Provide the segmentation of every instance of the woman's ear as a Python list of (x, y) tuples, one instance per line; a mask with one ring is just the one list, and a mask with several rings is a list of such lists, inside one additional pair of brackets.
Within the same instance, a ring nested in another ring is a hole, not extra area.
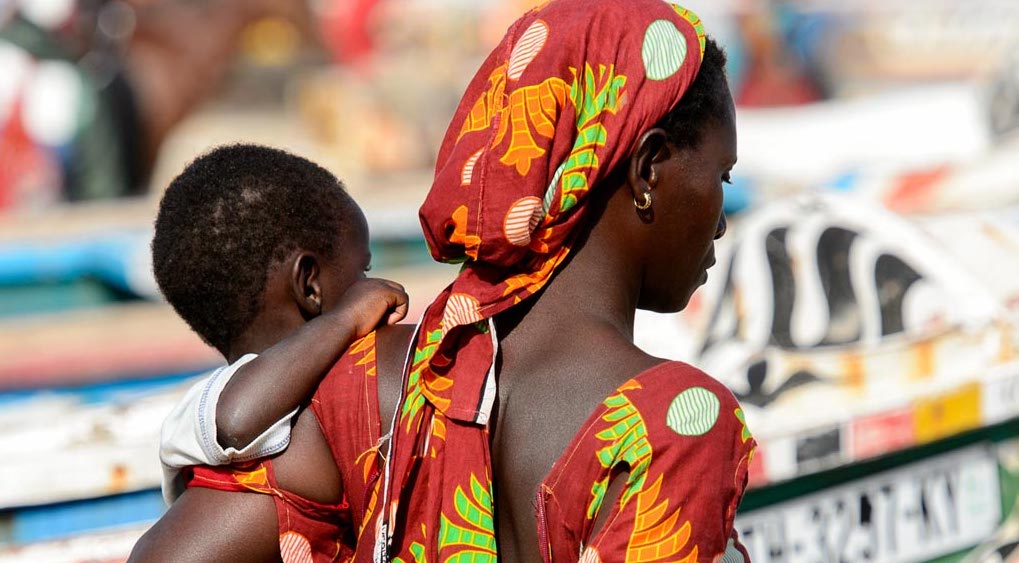
[(321, 269), (319, 261), (313, 253), (301, 251), (294, 255), (291, 265), (290, 283), (292, 296), (303, 317), (307, 320), (319, 316), (322, 311), (322, 292), (320, 275)]
[(650, 214), (653, 203), (653, 191), (658, 184), (660, 163), (668, 159), (670, 149), (665, 131), (656, 127), (647, 131), (639, 138), (635, 148), (631, 154), (627, 176), (627, 181), (636, 209), (643, 214)]

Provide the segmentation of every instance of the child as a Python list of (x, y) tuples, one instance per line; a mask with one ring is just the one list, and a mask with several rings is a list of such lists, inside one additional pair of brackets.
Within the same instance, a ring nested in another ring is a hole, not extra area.
[(164, 498), (171, 503), (183, 490), (182, 468), (198, 464), (224, 464), (272, 455), (285, 449), (290, 439), (290, 421), (329, 368), (353, 341), (371, 332), (379, 323), (394, 324), (407, 314), (407, 296), (399, 284), (364, 277), (370, 263), (367, 226), (362, 212), (331, 173), (310, 161), (274, 148), (240, 144), (217, 148), (193, 161), (172, 181), (161, 201), (152, 244), (154, 274), (166, 299), (195, 332), (223, 354), (229, 364), (193, 386), (164, 422), (160, 448)]

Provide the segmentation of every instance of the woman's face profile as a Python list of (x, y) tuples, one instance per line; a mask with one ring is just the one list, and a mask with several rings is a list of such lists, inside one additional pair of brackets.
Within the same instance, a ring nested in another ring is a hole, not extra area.
[(707, 280), (707, 271), (715, 262), (714, 241), (725, 233), (725, 218), (722, 211), (723, 193), (722, 184), (727, 181), (737, 157), (734, 109), (730, 98), (726, 114), (722, 120), (710, 120), (705, 124), (700, 142), (695, 147), (681, 148), (671, 144), (669, 157), (658, 164), (658, 182), (653, 191), (654, 212), (644, 268), (644, 280), (639, 307), (658, 312), (675, 312), (685, 308), (695, 290)]

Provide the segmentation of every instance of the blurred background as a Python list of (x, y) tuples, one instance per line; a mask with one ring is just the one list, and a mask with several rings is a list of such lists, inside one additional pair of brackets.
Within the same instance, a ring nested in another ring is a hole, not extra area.
[[(639, 314), (636, 339), (652, 353), (697, 364), (727, 384), (743, 402), (749, 424), (760, 444), (737, 526), (755, 561), (1019, 561), (1019, 44), (1019, 4), (1013, 0), (842, 1), (688, 0), (729, 54), (729, 77), (738, 108), (739, 162), (724, 202), (731, 221), (709, 281), (682, 315)], [(412, 318), (456, 271), (430, 262), (415, 215), (429, 184), (435, 152), (466, 82), (515, 17), (537, 2), (526, 0), (0, 0), (0, 561), (123, 561), (137, 537), (165, 510), (159, 493), (158, 432), (161, 420), (194, 377), (222, 363), (161, 301), (151, 276), (148, 245), (159, 194), (188, 161), (216, 144), (246, 140), (278, 146), (318, 161), (341, 177), (370, 220), (375, 274), (405, 283), (412, 297)]]

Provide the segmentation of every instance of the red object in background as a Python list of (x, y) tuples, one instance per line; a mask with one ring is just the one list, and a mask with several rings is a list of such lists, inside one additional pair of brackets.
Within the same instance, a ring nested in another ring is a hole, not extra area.
[(737, 105), (748, 107), (766, 107), (799, 105), (817, 101), (821, 98), (818, 91), (804, 74), (788, 68), (778, 69), (759, 68), (750, 70), (740, 90), (735, 97)]
[(933, 198), (932, 192), (943, 180), (949, 176), (951, 169), (948, 165), (940, 165), (929, 169), (916, 171), (902, 175), (895, 183), (893, 188), (884, 196), (884, 203), (888, 208), (901, 213), (920, 212), (928, 205)]
[(51, 192), (60, 188), (61, 170), (49, 152), (31, 139), (21, 119), (21, 101), (14, 103), (6, 123), (0, 123), (0, 211), (12, 209), (34, 200), (47, 200), (57, 196)]
[(336, 63), (363, 66), (367, 58), (372, 55), (374, 48), (371, 30), (372, 14), (381, 0), (330, 0), (322, 7), (319, 17), (319, 22), (322, 39)]
[(866, 459), (911, 446), (916, 443), (916, 436), (913, 412), (903, 409), (854, 420), (851, 425), (851, 455), (854, 460)]
[(733, 93), (737, 105), (751, 107), (765, 107), (798, 105), (817, 101), (822, 98), (820, 90), (806, 70), (790, 53), (779, 32), (775, 14), (767, 10), (740, 18), (740, 29), (747, 58), (745, 75), (739, 90)]

